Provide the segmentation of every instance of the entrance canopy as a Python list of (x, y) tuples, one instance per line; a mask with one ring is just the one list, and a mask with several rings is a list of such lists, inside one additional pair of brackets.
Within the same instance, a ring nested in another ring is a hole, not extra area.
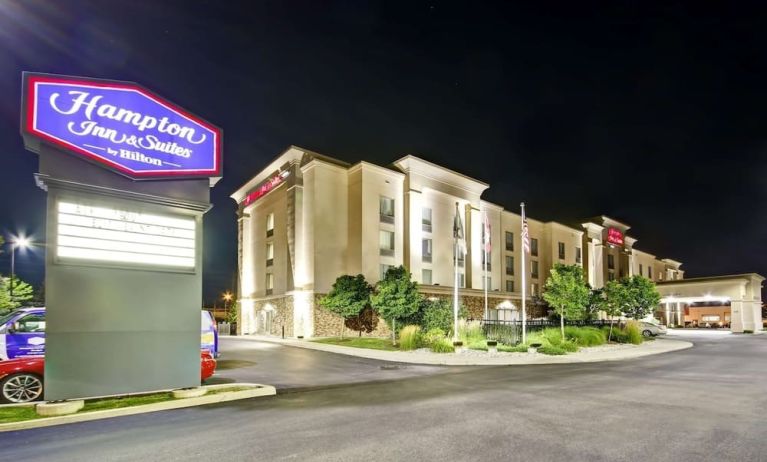
[(702, 302), (719, 302), (723, 304), (729, 304), (731, 308), (731, 331), (736, 332), (741, 332), (745, 330), (758, 331), (762, 330), (761, 308), (762, 304), (761, 292), (762, 284), (765, 278), (755, 272), (747, 274), (694, 278), (657, 282), (657, 288), (661, 296), (661, 310), (665, 308), (667, 323), (672, 323), (671, 319), (676, 315), (678, 324), (682, 324), (682, 313), (685, 305)]

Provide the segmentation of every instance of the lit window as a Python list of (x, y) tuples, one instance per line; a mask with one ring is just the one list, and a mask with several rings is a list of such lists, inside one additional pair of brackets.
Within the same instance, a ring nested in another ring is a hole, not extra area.
[(576, 247), (575, 250), (575, 256), (576, 256), (575, 260), (576, 264), (580, 264), (582, 261), (581, 247)]
[(558, 242), (558, 253), (559, 259), (564, 260), (565, 258), (565, 244), (562, 242)]
[(380, 221), (387, 223), (394, 223), (394, 199), (380, 195), (379, 202)]
[(506, 265), (506, 269), (505, 271), (506, 275), (514, 275), (514, 257), (512, 256), (506, 256), (505, 259)]
[(533, 257), (538, 255), (538, 239), (536, 238), (531, 238), (530, 243), (530, 253)]
[(422, 230), (428, 232), (432, 232), (432, 209), (424, 207), (422, 210)]
[(422, 239), (422, 260), (425, 262), (432, 262), (432, 239)]
[(266, 244), (266, 262), (267, 266), (271, 266), (273, 264), (274, 252), (274, 243), (270, 242)]
[(422, 284), (429, 285), (433, 284), (432, 283), (432, 270), (430, 269), (423, 269), (422, 272)]
[(531, 277), (534, 278), (538, 278), (539, 274), (539, 270), (538, 261), (533, 260), (532, 262), (531, 260)]
[(505, 247), (506, 251), (514, 251), (514, 234), (510, 232), (505, 232)]
[(514, 292), (514, 280), (506, 280), (506, 292)]
[(266, 282), (265, 280), (266, 286), (265, 285), (266, 290), (266, 294), (269, 295), (273, 293), (274, 285), (274, 277), (273, 273), (266, 273)]
[(389, 231), (381, 230), (379, 232), (379, 243), (380, 255), (389, 256), (394, 256), (394, 233)]
[(274, 229), (274, 213), (269, 213), (266, 218), (266, 229), (267, 237), (271, 237), (273, 235)]

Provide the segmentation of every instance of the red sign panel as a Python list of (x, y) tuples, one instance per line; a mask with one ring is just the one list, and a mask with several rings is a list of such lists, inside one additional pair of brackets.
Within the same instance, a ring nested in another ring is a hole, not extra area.
[(607, 242), (611, 244), (622, 246), (624, 243), (624, 235), (619, 229), (611, 227), (612, 228), (608, 228), (607, 235)]
[(271, 191), (278, 186), (283, 183), (289, 174), (289, 172), (285, 171), (273, 177), (266, 181), (253, 191), (248, 194), (242, 201), (242, 206), (248, 206)]

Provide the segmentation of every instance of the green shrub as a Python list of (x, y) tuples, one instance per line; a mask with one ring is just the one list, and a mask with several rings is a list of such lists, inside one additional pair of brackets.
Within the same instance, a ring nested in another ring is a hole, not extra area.
[(743, 333), (746, 334), (752, 334), (755, 332), (752, 330), (743, 330)]
[(552, 345), (545, 345), (537, 349), (537, 351), (543, 354), (550, 355), (564, 355), (568, 352), (561, 347)]
[(498, 351), (503, 352), (523, 352), (521, 353), (527, 352), (528, 346), (527, 344), (520, 344), (512, 346), (511, 345), (499, 344), (497, 347)]
[(467, 347), (472, 350), (476, 350), (487, 351), (488, 349), (486, 340), (475, 340), (467, 344)]
[(575, 341), (569, 340), (565, 340), (567, 341), (562, 342), (557, 346), (567, 352), (577, 352), (578, 350), (578, 346)]
[(565, 337), (575, 342), (579, 346), (586, 347), (602, 345), (606, 342), (606, 334), (600, 329), (592, 327), (579, 327), (569, 326), (565, 328)]
[[(454, 315), (452, 303), (448, 299), (438, 298), (435, 300), (424, 299), (421, 305), (420, 316), (420, 324), (424, 331), (428, 331), (437, 328), (441, 329), (446, 333), (452, 332), (454, 325)], [(462, 304), (459, 308), (459, 318), (466, 318), (469, 314)]]
[(420, 326), (414, 325), (408, 325), (403, 328), (400, 332), (400, 339), (399, 344), (401, 350), (412, 350), (417, 349), (420, 343), (421, 331)]
[(484, 342), (486, 339), (480, 321), (466, 321), (462, 319), (459, 322), (458, 327), (459, 339), (466, 345), (478, 342)]
[(438, 328), (434, 328), (429, 330), (421, 336), (421, 344), (425, 347), (431, 347), (434, 343), (446, 338), (446, 332)]
[(452, 353), (456, 351), (451, 341), (444, 337), (434, 342), (431, 345), (431, 351), (437, 353)]
[(643, 340), (641, 333), (641, 329), (640, 324), (636, 321), (632, 320), (632, 321), (627, 322), (625, 329), (628, 339), (628, 343), (636, 345), (641, 344)]

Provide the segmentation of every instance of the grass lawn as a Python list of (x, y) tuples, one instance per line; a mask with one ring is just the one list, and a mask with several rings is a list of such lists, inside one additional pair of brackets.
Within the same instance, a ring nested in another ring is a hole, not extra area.
[(342, 338), (334, 337), (330, 338), (313, 340), (314, 342), (319, 343), (330, 344), (342, 346), (390, 351), (399, 351), (399, 348), (393, 345), (391, 339), (387, 338), (368, 338), (352, 337)]
[[(168, 392), (162, 392), (143, 395), (86, 400), (83, 408), (78, 413), (115, 409), (157, 403), (176, 399)], [(30, 406), (22, 406), (0, 407), (0, 424), (37, 419), (44, 417), (37, 414), (34, 405)], [(233, 386), (225, 388), (209, 390), (207, 394), (216, 394), (220, 393), (247, 390), (251, 387), (244, 387), (233, 384)]]

